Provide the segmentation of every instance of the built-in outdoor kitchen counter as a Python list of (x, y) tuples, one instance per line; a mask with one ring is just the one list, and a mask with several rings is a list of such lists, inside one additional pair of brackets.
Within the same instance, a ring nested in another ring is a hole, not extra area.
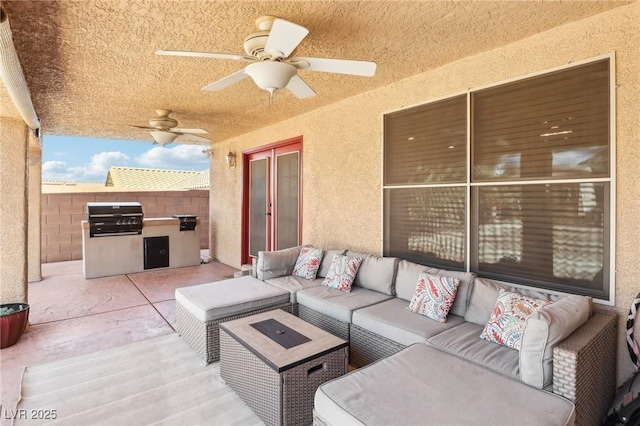
[(191, 215), (176, 215), (176, 217), (154, 218), (143, 218), (141, 206), (137, 203), (87, 203), (87, 220), (82, 220), (83, 270), (84, 278), (92, 278), (138, 272), (158, 268), (169, 268), (200, 265), (200, 237), (196, 229), (199, 223), (196, 217)]

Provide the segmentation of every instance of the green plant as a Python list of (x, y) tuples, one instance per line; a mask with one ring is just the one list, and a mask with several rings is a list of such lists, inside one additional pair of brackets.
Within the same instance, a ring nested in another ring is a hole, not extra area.
[(0, 316), (10, 315), (11, 314), (19, 311), (24, 309), (26, 307), (23, 305), (18, 305), (18, 307), (16, 308), (10, 307), (6, 307), (4, 306), (0, 307)]
[(15, 312), (16, 312), (16, 310), (12, 308), (4, 307), (0, 307), (0, 316), (3, 316), (11, 314)]

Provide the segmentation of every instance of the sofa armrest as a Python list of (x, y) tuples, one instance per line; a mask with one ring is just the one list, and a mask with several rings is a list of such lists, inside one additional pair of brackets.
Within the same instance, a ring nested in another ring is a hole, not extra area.
[(575, 403), (576, 409), (576, 425), (600, 424), (615, 394), (617, 347), (616, 331), (617, 327), (617, 317), (603, 314), (595, 314), (590, 319), (567, 338), (553, 348), (553, 392), (565, 397)]

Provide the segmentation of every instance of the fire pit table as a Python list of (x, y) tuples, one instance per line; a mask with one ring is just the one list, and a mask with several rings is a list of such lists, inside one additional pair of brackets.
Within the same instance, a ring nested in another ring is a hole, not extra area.
[(320, 384), (346, 374), (348, 365), (348, 342), (333, 335), (282, 310), (275, 310), (227, 322), (220, 323), (220, 373), (222, 378), (267, 425), (288, 425), (311, 424), (314, 394)]

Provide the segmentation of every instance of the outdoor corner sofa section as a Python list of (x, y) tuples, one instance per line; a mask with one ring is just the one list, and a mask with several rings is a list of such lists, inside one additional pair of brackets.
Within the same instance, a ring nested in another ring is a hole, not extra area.
[[(487, 388), (473, 389), (481, 402), (480, 394), (489, 388), (509, 396), (504, 401), (518, 405), (518, 397), (528, 401), (528, 411), (556, 409), (562, 411), (557, 424), (598, 424), (615, 393), (615, 374), (616, 320), (614, 316), (592, 313), (591, 299), (580, 296), (559, 296), (511, 287), (467, 273), (431, 268), (393, 257), (381, 257), (343, 250), (325, 250), (316, 280), (309, 280), (291, 275), (301, 247), (272, 252), (260, 252), (254, 270), (257, 279), (250, 276), (226, 281), (228, 286), (241, 280), (267, 283), (278, 295), (266, 309), (276, 309), (288, 298), (285, 309), (301, 318), (350, 342), (350, 364), (363, 368), (321, 386), (316, 393), (315, 422), (319, 424), (351, 423), (358, 424), (376, 423), (379, 412), (369, 407), (384, 405), (385, 414), (400, 422), (410, 423), (417, 407), (428, 411), (433, 408), (423, 395), (412, 393), (439, 386), (428, 379), (429, 374), (439, 374), (441, 379), (457, 377), (449, 368), (472, 375), (468, 382), (448, 390), (454, 405), (447, 408), (454, 413), (451, 421), (458, 419), (463, 422), (466, 417), (456, 415), (458, 397), (469, 392), (470, 387), (484, 376)], [(483, 340), (479, 337), (495, 306), (500, 288), (555, 302), (530, 316), (523, 333), (520, 351)], [(460, 279), (458, 292), (445, 323), (441, 323), (407, 310), (421, 271)], [(350, 292), (346, 293), (321, 285), (335, 254), (363, 257)], [(557, 394), (576, 405), (569, 411), (559, 409)], [(385, 398), (390, 395), (405, 403), (394, 407)], [(415, 361), (422, 372), (405, 371)], [(251, 314), (245, 304), (242, 315)], [(360, 392), (364, 384), (371, 392)]]
[[(562, 396), (575, 403), (575, 424), (598, 424), (607, 410), (615, 392), (616, 334), (616, 317), (592, 312), (591, 299), (575, 295), (561, 296), (509, 286), (492, 280), (478, 278), (472, 273), (442, 270), (391, 257), (381, 257), (344, 250), (326, 250), (316, 280), (312, 281), (291, 275), (300, 247), (259, 254), (256, 271), (257, 277), (274, 286), (289, 291), (292, 303), (301, 318), (350, 341), (350, 364), (362, 367), (393, 355), (415, 344), (425, 344), (440, 351), (444, 359), (462, 358), (498, 374), (540, 390)], [(480, 334), (494, 309), (500, 288), (535, 298), (550, 300), (555, 302), (530, 318), (522, 338), (522, 347), (520, 351), (480, 339)], [(421, 271), (460, 279), (458, 293), (446, 321), (442, 323), (406, 310), (413, 295)], [(363, 261), (356, 275), (351, 292), (345, 293), (321, 285), (335, 254), (363, 257)], [(388, 383), (379, 383), (387, 392)], [(403, 387), (392, 391), (403, 393)]]

